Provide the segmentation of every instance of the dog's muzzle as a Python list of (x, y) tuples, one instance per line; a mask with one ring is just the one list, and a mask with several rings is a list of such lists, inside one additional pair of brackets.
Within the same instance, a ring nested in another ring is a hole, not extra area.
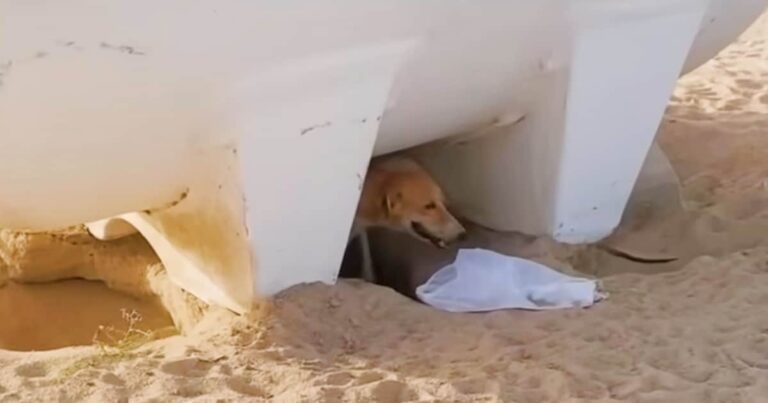
[(446, 242), (439, 237), (435, 236), (425, 227), (421, 224), (417, 222), (411, 222), (411, 227), (414, 232), (420, 237), (428, 241), (438, 248), (446, 248)]

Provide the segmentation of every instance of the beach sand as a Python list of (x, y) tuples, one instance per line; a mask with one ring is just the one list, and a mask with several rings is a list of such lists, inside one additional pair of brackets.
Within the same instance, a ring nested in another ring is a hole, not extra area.
[[(766, 14), (739, 40), (717, 58), (680, 80), (657, 138), (678, 176), (683, 207), (651, 202), (669, 194), (646, 195), (650, 201), (636, 204), (616, 235), (600, 246), (569, 247), (513, 234), (482, 233), (490, 246), (601, 278), (611, 297), (589, 309), (548, 312), (503, 311), (485, 314), (447, 314), (419, 304), (387, 288), (347, 279), (334, 286), (317, 284), (295, 287), (260, 305), (247, 318), (208, 308), (169, 284), (150, 248), (138, 237), (107, 243), (94, 242), (79, 228), (59, 235), (0, 232), (0, 297), (0, 347), (25, 351), (91, 343), (95, 331), (108, 332), (119, 344), (114, 348), (102, 337), (99, 346), (69, 347), (37, 353), (0, 351), (0, 402), (31, 401), (110, 402), (233, 401), (320, 402), (628, 402), (727, 403), (768, 401), (768, 323), (764, 317), (768, 301), (768, 18)], [(666, 263), (637, 262), (614, 253), (617, 249), (641, 256), (674, 258)], [(45, 282), (63, 275), (104, 280), (110, 287), (90, 281)], [(173, 322), (185, 333), (150, 341), (153, 335), (166, 335)], [(142, 321), (126, 321), (120, 308), (141, 314)], [(25, 325), (30, 336), (18, 337)], [(160, 306), (174, 307), (170, 316)]]

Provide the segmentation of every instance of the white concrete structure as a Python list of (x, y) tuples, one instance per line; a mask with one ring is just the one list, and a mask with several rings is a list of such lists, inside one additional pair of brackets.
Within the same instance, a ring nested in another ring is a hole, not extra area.
[(248, 308), (254, 291), (268, 295), (300, 282), (335, 281), (368, 159), (375, 155), (442, 140), (420, 151), (466, 216), (493, 228), (547, 234), (568, 242), (590, 242), (608, 235), (617, 224), (678, 75), (715, 55), (761, 13), (768, 0), (497, 0), (280, 1), (206, 0), (192, 1), (0, 0), (0, 227), (43, 230), (91, 221), (90, 230), (103, 240), (125, 235), (136, 228), (149, 240), (178, 284), (205, 300), (242, 312)]

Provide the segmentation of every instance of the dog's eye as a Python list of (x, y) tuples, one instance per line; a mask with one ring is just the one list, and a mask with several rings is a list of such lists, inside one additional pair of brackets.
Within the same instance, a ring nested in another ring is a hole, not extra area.
[(435, 202), (430, 202), (424, 206), (424, 209), (428, 210), (432, 210), (437, 208), (437, 206)]

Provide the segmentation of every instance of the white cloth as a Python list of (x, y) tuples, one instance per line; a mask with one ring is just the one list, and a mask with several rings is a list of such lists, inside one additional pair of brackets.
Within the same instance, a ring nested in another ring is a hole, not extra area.
[(439, 309), (452, 312), (479, 312), (508, 309), (547, 310), (590, 306), (606, 297), (599, 289), (597, 281), (589, 279), (572, 277), (558, 272), (536, 262), (481, 249), (461, 249), (454, 262), (436, 272), (427, 282), (416, 289), (417, 296), (425, 303)]

